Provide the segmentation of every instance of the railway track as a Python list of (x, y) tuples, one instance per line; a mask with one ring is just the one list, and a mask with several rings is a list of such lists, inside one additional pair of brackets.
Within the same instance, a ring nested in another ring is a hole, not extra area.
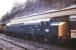
[(2, 50), (25, 50), (25, 49), (18, 46), (12, 44), (1, 39), (0, 40), (0, 46)]
[[(42, 43), (35, 41), (23, 39), (18, 38), (4, 35), (5, 34), (0, 34), (0, 46), (1, 46), (5, 49), (3, 50), (10, 50), (12, 47), (12, 50), (16, 50), (14, 49), (18, 50), (74, 50), (66, 47), (62, 47), (57, 45), (46, 43)], [(9, 47), (9, 45), (10, 45), (10, 46)], [(9, 48), (10, 49), (8, 49), (8, 48)], [(18, 49), (18, 48), (19, 48), (20, 49)]]
[(20, 40), (12, 37), (11, 38), (3, 35), (1, 35), (0, 37), (0, 41), (1, 40), (5, 41), (14, 45), (22, 48), (26, 50), (48, 50), (46, 49), (41, 47), (33, 46), (34, 45), (24, 43), (19, 41)]

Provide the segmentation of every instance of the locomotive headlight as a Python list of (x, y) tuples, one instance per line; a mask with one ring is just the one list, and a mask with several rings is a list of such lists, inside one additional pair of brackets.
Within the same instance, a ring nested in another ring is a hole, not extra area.
[(49, 32), (50, 30), (46, 28), (45, 31), (45, 32)]

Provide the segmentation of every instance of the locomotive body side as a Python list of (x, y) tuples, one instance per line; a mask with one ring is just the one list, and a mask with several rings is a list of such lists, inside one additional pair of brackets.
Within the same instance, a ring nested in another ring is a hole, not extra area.
[[(62, 18), (58, 17), (60, 18), (52, 18), (46, 21), (45, 20), (43, 21), (38, 20), (41, 22), (34, 22), (36, 23), (31, 22), (22, 24), (21, 23), (17, 24), (12, 24), (8, 26), (6, 26), (6, 32), (10, 32), (8, 33), (13, 34), (16, 36), (28, 37), (31, 38), (31, 37), (35, 39), (44, 39), (46, 41), (45, 39), (51, 39), (58, 38), (62, 38), (66, 35), (68, 30), (66, 29), (67, 25), (67, 24), (66, 20), (67, 22), (66, 18)], [(56, 25), (51, 25), (51, 24), (55, 24)], [(33, 21), (35, 21), (34, 19)]]

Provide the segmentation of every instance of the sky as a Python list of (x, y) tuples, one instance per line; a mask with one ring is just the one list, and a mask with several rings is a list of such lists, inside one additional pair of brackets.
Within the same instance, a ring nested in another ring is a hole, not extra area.
[(28, 0), (0, 0), (0, 18), (1, 20), (2, 16), (8, 12), (10, 12), (15, 3), (17, 2), (21, 3), (26, 1)]

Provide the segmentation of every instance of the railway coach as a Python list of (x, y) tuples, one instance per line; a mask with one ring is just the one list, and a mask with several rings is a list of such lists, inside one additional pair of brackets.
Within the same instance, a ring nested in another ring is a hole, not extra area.
[(3, 33), (5, 29), (5, 24), (0, 23), (0, 33)]

